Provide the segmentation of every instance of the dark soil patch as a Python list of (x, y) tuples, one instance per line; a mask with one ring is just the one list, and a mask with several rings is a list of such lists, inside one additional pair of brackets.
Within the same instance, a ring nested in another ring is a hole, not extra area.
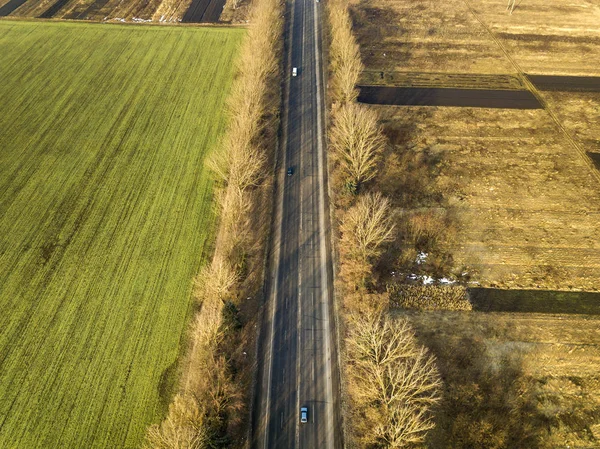
[(543, 75), (527, 75), (533, 84), (535, 84), (538, 89), (545, 91), (559, 91), (572, 92), (576, 91), (595, 92), (600, 92), (600, 77), (576, 76), (565, 76)]
[(590, 152), (587, 153), (587, 154), (593, 162), (597, 169), (600, 170), (600, 153)]
[(544, 42), (559, 42), (582, 44), (600, 44), (600, 38), (584, 36), (547, 35), (543, 34), (517, 34), (501, 32), (497, 35), (503, 39), (527, 42), (541, 41)]
[(474, 310), (486, 312), (510, 312), (533, 313), (572, 314), (600, 315), (600, 293), (590, 292), (574, 292), (539, 290), (507, 290), (487, 288), (472, 288), (467, 290)]
[(358, 99), (359, 102), (371, 104), (392, 105), (437, 106), (448, 106), (494, 108), (523, 109), (538, 109), (542, 107), (531, 92), (523, 90), (499, 90), (444, 88), (410, 88), (375, 86), (359, 86), (360, 92)]
[(106, 4), (108, 4), (109, 0), (96, 0), (82, 12), (74, 11), (69, 14), (64, 18), (71, 19), (78, 19), (83, 20), (92, 18), (100, 16), (100, 11), (104, 8)]
[(64, 6), (70, 1), (68, 0), (58, 0), (38, 17), (41, 18), (51, 18)]
[(26, 2), (28, 0), (10, 0), (10, 1), (1, 7), (0, 8), (0, 17), (4, 17), (9, 15), (10, 14)]
[(193, 0), (190, 6), (182, 18), (182, 23), (211, 23), (218, 22), (224, 7), (226, 0)]

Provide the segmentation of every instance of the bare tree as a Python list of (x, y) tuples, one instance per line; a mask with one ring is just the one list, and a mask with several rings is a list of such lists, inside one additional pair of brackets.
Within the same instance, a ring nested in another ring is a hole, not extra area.
[(366, 261), (380, 254), (380, 248), (383, 243), (393, 239), (394, 225), (391, 220), (391, 212), (389, 200), (378, 193), (361, 195), (355, 206), (349, 209), (343, 217), (341, 227), (343, 245), (349, 254), (361, 260)]
[(372, 313), (354, 317), (349, 327), (350, 331), (347, 342), (350, 365), (348, 370), (351, 384), (350, 393), (355, 406), (369, 421), (362, 439), (386, 448), (403, 448), (423, 441), (426, 434), (433, 426), (431, 415), (431, 407), (439, 401), (439, 393), (441, 382), (433, 356), (417, 343), (413, 332), (406, 320), (392, 320), (379, 313)]
[(218, 300), (223, 301), (234, 285), (237, 279), (237, 274), (226, 259), (220, 256), (216, 256), (210, 265), (204, 267), (197, 276), (194, 281), (195, 293), (196, 298), (201, 302), (208, 298), (214, 298)]
[(331, 89), (333, 100), (341, 105), (355, 101), (358, 94), (356, 87), (360, 74), (363, 69), (362, 63), (360, 57), (359, 47), (352, 33), (352, 25), (348, 10), (348, 5), (346, 0), (335, 0), (328, 3), (328, 15), (331, 34), (331, 38), (329, 51), (332, 89)]
[(235, 384), (228, 370), (227, 362), (223, 356), (217, 356), (213, 354), (211, 362), (206, 365), (205, 373), (210, 381), (208, 392), (210, 410), (217, 416), (222, 416), (230, 413), (233, 409), (238, 410), (242, 408), (242, 395), (240, 391), (239, 386)]
[(159, 425), (154, 425), (149, 428), (146, 438), (145, 449), (200, 449), (204, 445), (206, 431), (205, 426), (204, 411), (199, 409), (198, 404), (191, 396), (186, 396), (177, 394), (170, 406), (167, 418)]
[(342, 169), (357, 188), (363, 183), (373, 178), (376, 174), (377, 164), (386, 141), (380, 129), (376, 112), (364, 106), (353, 103), (347, 103), (335, 112), (330, 134), (330, 138), (334, 159), (339, 162)]

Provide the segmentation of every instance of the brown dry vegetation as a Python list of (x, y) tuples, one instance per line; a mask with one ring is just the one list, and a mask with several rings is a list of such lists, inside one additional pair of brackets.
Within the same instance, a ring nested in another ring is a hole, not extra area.
[[(524, 111), (493, 109), (369, 106), (379, 114), (389, 144), (381, 157), (385, 162), (366, 188), (384, 193), (395, 210), (396, 240), (384, 244), (365, 294), (345, 296), (346, 307), (376, 308), (386, 305), (408, 309), (469, 309), (463, 286), (471, 283), (507, 288), (597, 290), (600, 286), (600, 247), (597, 242), (600, 192), (597, 175), (561, 127), (571, 134), (584, 151), (598, 154), (600, 99), (596, 93), (537, 92), (550, 110)], [(396, 312), (416, 327), (417, 339), (436, 355), (444, 384), (441, 405), (436, 411), (436, 427), (429, 435), (426, 446), (456, 448), (510, 448), (598, 447), (600, 435), (599, 327), (596, 317), (506, 314), (483, 314), (475, 312)], [(352, 3), (352, 18), (366, 72), (361, 79), (382, 84), (456, 87), (524, 88), (523, 73), (598, 75), (598, 9), (592, 1), (563, 5), (555, 1), (516, 2), (512, 16), (506, 12), (506, 2), (481, 0), (440, 2), (422, 1), (359, 0)], [(418, 284), (444, 277), (457, 282), (451, 286)]]
[(355, 101), (357, 97), (356, 83), (363, 68), (360, 58), (360, 52), (352, 31), (352, 25), (347, 6), (347, 0), (332, 0), (327, 3), (327, 13), (329, 37), (329, 50), (328, 54), (329, 72), (329, 87), (328, 94), (333, 102), (340, 105)]
[(162, 0), (152, 15), (152, 21), (169, 22), (175, 22), (180, 21), (193, 0)]
[(457, 285), (420, 285), (396, 283), (389, 283), (388, 290), (390, 305), (409, 310), (471, 310), (472, 306), (468, 299), (467, 289), (463, 286)]
[(358, 54), (359, 50), (353, 38), (346, 0), (328, 1), (328, 20), (329, 31), (331, 124), (329, 136), (331, 183), (336, 194), (331, 200), (339, 223), (339, 280), (335, 288), (344, 296), (342, 325), (346, 333), (345, 344), (342, 348), (343, 376), (346, 381), (343, 390), (346, 417), (349, 423), (346, 434), (347, 447), (386, 448), (412, 447), (422, 441), (433, 426), (430, 409), (437, 402), (440, 383), (434, 359), (415, 339), (410, 328), (405, 321), (390, 320), (386, 312), (387, 298), (386, 292), (377, 292), (378, 280), (375, 275), (374, 266), (379, 263), (386, 246), (396, 239), (396, 226), (390, 201), (373, 187), (381, 166), (381, 155), (387, 144), (375, 112), (355, 103), (356, 93), (355, 87), (362, 67)]
[(390, 271), (417, 269), (413, 262), (416, 251), (428, 252), (428, 273), (459, 276), (465, 272), (483, 285), (510, 288), (597, 289), (600, 272), (600, 246), (597, 241), (600, 188), (591, 170), (557, 130), (545, 111), (525, 111), (453, 108), (406, 108), (376, 107), (385, 118), (384, 125), (393, 144), (379, 184), (385, 194), (405, 207), (408, 214), (427, 217), (431, 224), (407, 222), (405, 236), (415, 235), (398, 247), (398, 265), (391, 265)]
[[(511, 55), (526, 73), (600, 76), (600, 67), (597, 63), (600, 58), (600, 9), (596, 1), (589, 0), (567, 3), (556, 0), (519, 0), (512, 14), (506, 14), (506, 2), (502, 0), (470, 0), (469, 3), (475, 12), (503, 43)], [(449, 5), (456, 4), (450, 1)]]
[(223, 22), (230, 23), (247, 23), (252, 2), (252, 0), (226, 0), (225, 6), (219, 20)]
[(430, 0), (408, 1), (384, 0), (358, 0), (352, 3), (352, 14), (355, 33), (360, 44), (362, 60), (367, 70), (391, 72), (468, 73), (484, 74), (491, 73), (512, 73), (514, 70), (501, 51), (469, 11), (464, 2), (460, 0), (441, 2)]
[(439, 448), (487, 448), (524, 447), (535, 449), (549, 449), (558, 447), (585, 448), (597, 447), (600, 443), (600, 336), (597, 317), (581, 315), (557, 316), (541, 314), (429, 312), (425, 313), (398, 313), (401, 317), (406, 318), (416, 330), (417, 338), (436, 355), (444, 383), (443, 399), (436, 414), (436, 429), (430, 433), (429, 446)]
[(364, 448), (407, 448), (423, 441), (428, 431), (435, 427), (431, 418), (431, 408), (438, 403), (441, 383), (434, 359), (425, 348), (417, 343), (410, 325), (403, 319), (395, 320), (383, 315), (376, 313), (351, 316), (349, 320), (349, 332), (346, 342), (348, 354), (348, 390), (353, 402), (351, 416), (347, 417), (353, 424), (350, 431), (351, 444), (355, 443)]
[(169, 409), (167, 417), (161, 424), (152, 426), (148, 431), (147, 446), (152, 449), (243, 447), (248, 414), (249, 393), (251, 389), (253, 362), (248, 354), (252, 352), (262, 282), (267, 234), (271, 210), (272, 184), (271, 170), (279, 120), (278, 108), (280, 95), (278, 79), (281, 73), (281, 38), (283, 30), (283, 4), (278, 0), (256, 0), (251, 14), (252, 24), (244, 41), (238, 63), (238, 76), (233, 85), (229, 100), (230, 122), (221, 151), (208, 163), (221, 185), (218, 193), (220, 222), (213, 262), (198, 275), (195, 284), (195, 293), (199, 306), (190, 334), (190, 346), (184, 366), (180, 389)]
[[(600, 154), (600, 92), (542, 92), (541, 94), (549, 105), (553, 108), (562, 124), (568, 131), (581, 145), (585, 151), (596, 155)], [(600, 167), (597, 156), (593, 156), (598, 167)]]
[[(383, 155), (385, 169), (375, 183), (402, 211), (404, 218), (398, 222), (400, 239), (380, 266), (382, 278), (424, 273), (508, 288), (598, 289), (600, 254), (596, 245), (599, 183), (579, 151), (587, 152), (598, 161), (600, 134), (600, 96), (596, 93), (538, 92), (554, 115), (544, 111), (523, 111), (419, 107), (398, 108), (373, 106), (382, 119), (391, 150)], [(597, 7), (589, 2), (566, 6), (539, 0), (517, 2), (512, 16), (506, 12), (506, 1), (454, 0), (449, 2), (364, 0), (352, 3), (354, 29), (361, 45), (361, 56), (368, 72), (362, 79), (373, 79), (372, 73), (386, 72), (382, 82), (411, 85), (410, 78), (416, 78), (417, 85), (468, 87), (471, 78), (475, 87), (517, 88), (521, 71), (545, 74), (597, 74), (596, 53), (600, 51)], [(554, 116), (582, 148), (576, 149), (553, 120)], [(429, 255), (423, 264), (414, 263), (420, 251)]]
[(362, 184), (374, 178), (382, 150), (386, 143), (378, 124), (378, 118), (375, 112), (355, 103), (346, 103), (336, 110), (333, 116), (333, 122), (329, 136), (332, 153), (332, 160), (339, 165), (339, 172), (343, 176), (345, 187), (354, 193), (358, 192)]
[(517, 71), (485, 28), (490, 29), (526, 73), (582, 75), (600, 75), (600, 69), (596, 61), (600, 60), (600, 31), (597, 25), (600, 18), (600, 11), (594, 0), (586, 0), (566, 5), (556, 0), (549, 2), (545, 0), (523, 0), (518, 3), (512, 15), (507, 13), (505, 0), (452, 0), (445, 2), (426, 0), (411, 1), (379, 0), (356, 0), (352, 4), (354, 31), (360, 44), (362, 61), (367, 70), (382, 71), (476, 74), (509, 74)]

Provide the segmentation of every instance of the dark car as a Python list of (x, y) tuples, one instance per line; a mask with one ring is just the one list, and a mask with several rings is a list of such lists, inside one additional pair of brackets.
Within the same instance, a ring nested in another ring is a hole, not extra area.
[(289, 167), (287, 171), (287, 175), (290, 176), (294, 175), (293, 174), (293, 167)]

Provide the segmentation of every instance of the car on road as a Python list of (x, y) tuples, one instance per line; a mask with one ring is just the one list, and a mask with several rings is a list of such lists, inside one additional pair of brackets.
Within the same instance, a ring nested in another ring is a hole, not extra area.
[(289, 167), (287, 170), (287, 176), (292, 176), (293, 174), (293, 167)]
[(300, 419), (301, 423), (307, 423), (308, 421), (308, 408), (306, 407), (301, 407), (300, 412)]
[(297, 67), (293, 67), (292, 72), (292, 76), (295, 77), (297, 76), (297, 71), (298, 73)]

